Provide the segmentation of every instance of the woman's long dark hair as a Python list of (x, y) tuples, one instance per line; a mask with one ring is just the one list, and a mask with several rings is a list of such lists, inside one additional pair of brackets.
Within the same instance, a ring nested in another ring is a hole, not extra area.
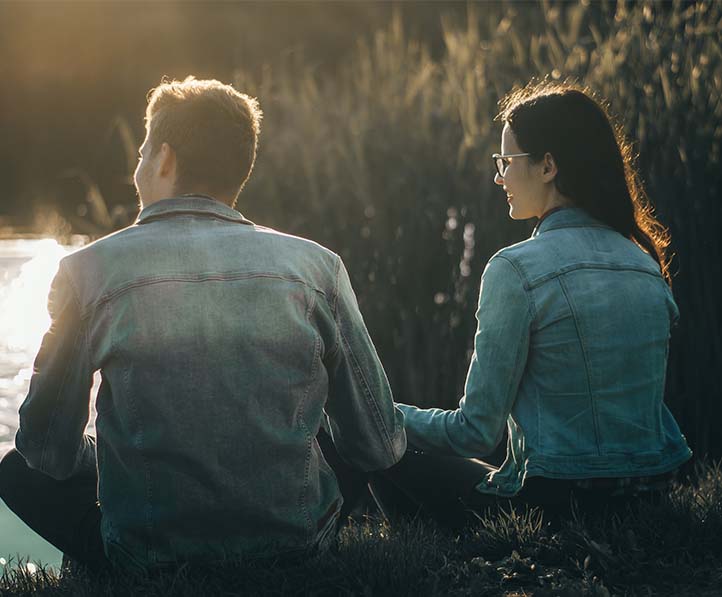
[(596, 101), (594, 92), (570, 82), (550, 82), (546, 80), (532, 83), (507, 95), (500, 103), (502, 110), (499, 116), (509, 125), (521, 150), (530, 153), (530, 160), (540, 161), (548, 151), (553, 156), (558, 170), (555, 180), (557, 190), (591, 215), (636, 243), (656, 260), (667, 283), (671, 286), (669, 246), (670, 238), (668, 230), (656, 219), (634, 164), (634, 157), (631, 144), (627, 142), (620, 126), (612, 123), (605, 101)]

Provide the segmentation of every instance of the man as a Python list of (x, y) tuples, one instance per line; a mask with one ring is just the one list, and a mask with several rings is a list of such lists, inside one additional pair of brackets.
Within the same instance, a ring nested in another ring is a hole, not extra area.
[[(261, 114), (256, 101), (219, 82), (189, 79), (163, 83), (151, 92), (146, 114), (146, 133), (134, 179), (142, 206), (136, 224), (98, 241), (62, 260), (48, 299), (52, 323), (39, 352), (28, 395), (21, 409), (15, 448), (0, 463), (0, 495), (21, 518), (70, 557), (95, 568), (110, 564), (143, 569), (186, 561), (216, 561), (251, 556), (302, 554), (327, 546), (335, 534), (343, 502), (336, 477), (320, 449), (317, 434), (326, 421), (338, 454), (352, 467), (365, 471), (388, 468), (400, 459), (406, 448), (402, 414), (394, 407), (387, 379), (362, 319), (345, 269), (338, 255), (310, 241), (257, 226), (232, 208), (254, 165)], [(93, 373), (99, 369), (102, 380), (97, 399), (97, 439), (85, 435)]]

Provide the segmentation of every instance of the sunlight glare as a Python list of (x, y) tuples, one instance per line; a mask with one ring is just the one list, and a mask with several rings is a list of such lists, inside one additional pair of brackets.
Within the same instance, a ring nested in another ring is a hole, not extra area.
[(36, 243), (33, 257), (21, 266), (20, 274), (8, 283), (0, 287), (0, 341), (6, 349), (34, 354), (38, 351), (44, 333), (49, 329), (50, 320), (47, 308), (47, 299), (51, 282), (57, 272), (60, 260), (70, 252), (52, 239), (45, 239)]

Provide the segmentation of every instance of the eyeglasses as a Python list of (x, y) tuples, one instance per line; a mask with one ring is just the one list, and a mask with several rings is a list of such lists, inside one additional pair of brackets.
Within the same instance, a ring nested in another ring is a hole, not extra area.
[(522, 157), (529, 156), (532, 154), (528, 153), (511, 154), (503, 155), (494, 153), (492, 156), (499, 176), (503, 178), (505, 172), (508, 167), (510, 162), (509, 158)]

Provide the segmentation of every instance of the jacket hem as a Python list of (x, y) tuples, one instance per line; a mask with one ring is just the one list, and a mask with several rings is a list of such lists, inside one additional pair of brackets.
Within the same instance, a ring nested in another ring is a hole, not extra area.
[[(542, 477), (563, 480), (576, 480), (596, 478), (613, 478), (651, 476), (665, 473), (673, 470), (689, 460), (694, 455), (686, 444), (672, 451), (664, 451), (647, 454), (618, 454), (602, 456), (588, 456), (565, 457), (543, 456), (525, 461), (526, 465), (516, 471), (495, 471), (474, 488), (481, 493), (496, 495), (500, 497), (513, 497), (521, 491), (527, 478), (532, 477)], [(503, 479), (509, 476), (513, 477), (507, 481)]]

